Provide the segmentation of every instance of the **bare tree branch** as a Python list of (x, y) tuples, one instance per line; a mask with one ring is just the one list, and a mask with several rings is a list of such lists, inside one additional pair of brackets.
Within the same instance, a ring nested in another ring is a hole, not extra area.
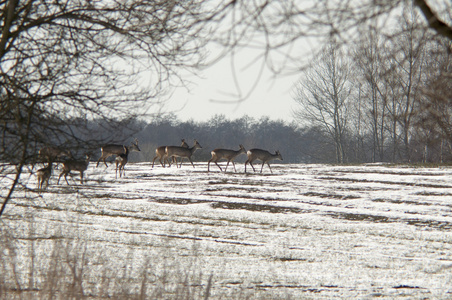
[(440, 35), (451, 40), (452, 40), (452, 27), (438, 18), (438, 17), (432, 10), (425, 0), (413, 0), (414, 4), (419, 8), (426, 19), (430, 27), (434, 30)]

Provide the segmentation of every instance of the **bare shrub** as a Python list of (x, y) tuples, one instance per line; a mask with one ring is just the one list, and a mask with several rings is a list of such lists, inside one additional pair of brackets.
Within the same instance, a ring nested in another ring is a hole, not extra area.
[(112, 249), (100, 249), (96, 244), (79, 238), (72, 239), (57, 236), (39, 240), (33, 237), (33, 229), (34, 225), (30, 225), (28, 235), (22, 237), (10, 236), (3, 226), (0, 230), (0, 250), (2, 254), (0, 258), (0, 298), (10, 299), (28, 297), (35, 299), (72, 299), (95, 298), (134, 299), (196, 299), (209, 298), (213, 275), (205, 276), (197, 267), (199, 262), (196, 253), (193, 259), (183, 264), (172, 258), (177, 255), (171, 252), (170, 246), (161, 250), (155, 254), (151, 254), (144, 257), (131, 246), (124, 259)]

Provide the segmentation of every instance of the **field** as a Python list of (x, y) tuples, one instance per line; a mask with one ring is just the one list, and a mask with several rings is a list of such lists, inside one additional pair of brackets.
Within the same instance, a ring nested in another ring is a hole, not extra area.
[[(96, 168), (93, 162), (86, 173), (87, 182), (81, 186), (76, 173), (69, 180), (72, 185), (55, 184), (60, 170), (56, 170), (46, 191), (37, 196), (35, 174), (25, 174), (21, 186), (2, 217), (2, 239), (8, 241), (8, 246), (2, 245), (1, 280), (4, 296), (23, 291), (34, 293), (51, 288), (50, 274), (58, 274), (56, 265), (61, 264), (62, 277), (79, 285), (76, 292), (93, 298), (125, 295), (150, 299), (203, 299), (249, 299), (372, 298), (441, 299), (452, 298), (452, 167), (428, 167), (393, 166), (383, 164), (350, 166), (287, 164), (272, 164), (273, 173), (265, 166), (263, 173), (244, 173), (243, 164), (237, 165), (237, 172), (221, 173), (215, 165), (208, 174), (206, 163), (198, 163), (195, 168), (185, 164), (180, 169), (157, 166), (152, 169), (149, 163), (127, 164), (125, 177), (115, 179), (114, 166)], [(63, 288), (54, 287), (54, 293), (63, 294)]]

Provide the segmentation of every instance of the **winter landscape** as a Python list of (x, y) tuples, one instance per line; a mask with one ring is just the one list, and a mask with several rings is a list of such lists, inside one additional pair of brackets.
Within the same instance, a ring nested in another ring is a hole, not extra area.
[(452, 297), (452, 168), (448, 166), (438, 167), (420, 167), (378, 164), (346, 166), (272, 163), (272, 174), (266, 165), (262, 173), (244, 172), (244, 164), (237, 164), (237, 173), (230, 166), (225, 174), (214, 165), (208, 173), (206, 163), (185, 164), (180, 168), (151, 167), (151, 163), (132, 163), (127, 165), (125, 177), (115, 178), (114, 165), (96, 167), (92, 162), (85, 173), (86, 181), (82, 186), (77, 173), (68, 177), (69, 187), (63, 179), (55, 185), (61, 169), (55, 170), (48, 189), (36, 196), (36, 175), (32, 172), (23, 176), (21, 186), (2, 217), (1, 294), (10, 296), (25, 290), (31, 293), (44, 289), (52, 289), (51, 275), (63, 273), (83, 297), (100, 298), (122, 295), (137, 299), (247, 299), (374, 298), (443, 299)]

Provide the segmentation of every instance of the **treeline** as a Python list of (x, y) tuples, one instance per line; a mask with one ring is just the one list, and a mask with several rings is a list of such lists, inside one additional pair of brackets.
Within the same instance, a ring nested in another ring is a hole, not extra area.
[[(275, 121), (268, 118), (255, 119), (248, 116), (237, 119), (231, 120), (223, 115), (216, 115), (206, 122), (180, 121), (173, 116), (165, 117), (145, 125), (143, 130), (136, 135), (139, 140), (141, 152), (134, 157), (142, 161), (152, 161), (155, 155), (155, 149), (162, 145), (180, 145), (181, 139), (185, 139), (189, 146), (193, 145), (194, 138), (204, 147), (197, 151), (194, 157), (194, 161), (208, 161), (211, 157), (211, 151), (216, 148), (222, 148), (238, 150), (241, 143), (246, 149), (257, 148), (265, 149), (273, 153), (279, 149), (283, 156), (284, 162), (290, 163), (319, 161), (304, 151), (316, 141), (307, 139), (302, 131), (294, 124), (288, 124), (281, 120)], [(240, 155), (236, 161), (246, 161), (246, 155)]]
[(452, 134), (452, 45), (449, 39), (439, 37), (432, 33), (419, 30), (422, 20), (410, 7), (406, 7), (397, 19), (401, 31), (389, 36), (383, 32), (376, 31), (372, 26), (362, 28), (360, 43), (349, 45), (340, 44), (334, 40), (320, 52), (310, 67), (303, 71), (295, 89), (294, 99), (299, 105), (299, 109), (295, 110), (297, 122), (321, 128), (327, 135), (335, 147), (334, 155), (337, 163), (358, 162), (441, 162), (450, 161)]
[[(290, 123), (282, 120), (272, 120), (267, 117), (257, 119), (247, 116), (232, 120), (223, 115), (216, 115), (206, 122), (188, 121), (180, 121), (173, 115), (165, 115), (151, 122), (134, 121), (122, 131), (118, 131), (111, 142), (123, 143), (127, 145), (135, 138), (139, 139), (140, 152), (134, 152), (130, 157), (131, 162), (152, 162), (157, 147), (164, 145), (180, 145), (182, 138), (191, 146), (196, 138), (203, 148), (197, 151), (193, 157), (194, 161), (208, 161), (211, 157), (210, 152), (216, 148), (239, 149), (239, 144), (243, 144), (246, 149), (259, 148), (267, 150), (273, 153), (279, 149), (284, 159), (282, 163), (336, 163), (336, 146), (328, 134), (321, 127), (301, 126), (294, 122)], [(423, 140), (413, 138), (410, 145), (412, 154), (411, 163), (444, 163), (452, 161), (451, 145), (448, 141), (436, 147), (430, 146), (428, 156), (425, 152), (425, 145)], [(370, 134), (366, 136), (360, 136), (358, 148), (356, 136), (346, 136), (344, 140), (344, 152), (347, 159), (344, 163), (365, 163), (374, 162), (373, 136)], [(103, 123), (93, 122), (90, 126), (90, 132), (99, 134), (98, 140), (107, 141), (107, 132), (103, 131)], [(394, 163), (407, 162), (403, 159), (388, 155), (385, 160), (378, 160), (378, 162), (390, 162)], [(92, 148), (96, 160), (100, 155), (99, 145)], [(237, 158), (237, 162), (243, 162), (247, 159), (244, 154)], [(139, 128), (141, 129), (137, 134), (132, 133)]]
[[(37, 154), (40, 148), (44, 146), (56, 146), (66, 149), (70, 149), (75, 158), (83, 158), (85, 153), (90, 153), (93, 161), (97, 160), (101, 155), (100, 146), (110, 143), (129, 145), (136, 137), (139, 141), (140, 152), (133, 152), (129, 158), (131, 162), (151, 162), (155, 156), (155, 150), (158, 146), (167, 145), (180, 145), (183, 138), (191, 147), (195, 138), (201, 145), (203, 149), (198, 150), (193, 157), (194, 161), (208, 161), (211, 157), (210, 152), (216, 148), (222, 148), (238, 150), (241, 143), (246, 149), (259, 148), (267, 150), (273, 153), (279, 149), (284, 159), (281, 163), (337, 163), (337, 146), (329, 133), (322, 126), (306, 125), (302, 126), (298, 123), (272, 119), (264, 117), (258, 119), (247, 116), (232, 120), (223, 115), (217, 115), (206, 121), (202, 122), (192, 120), (188, 121), (178, 120), (172, 113), (158, 117), (151, 121), (140, 121), (133, 119), (119, 121), (91, 120), (74, 119), (66, 123), (72, 125), (60, 126), (60, 133), (71, 134), (68, 138), (63, 139), (55, 137), (48, 143), (36, 142), (29, 145), (29, 154), (26, 160), (30, 163), (41, 161)], [(434, 144), (431, 139), (427, 140), (420, 134), (413, 134), (409, 140), (410, 159), (402, 155), (393, 155), (392, 148), (387, 147), (385, 152), (375, 160), (375, 148), (374, 135), (370, 132), (358, 136), (347, 132), (341, 139), (344, 163), (366, 163), (379, 162), (402, 163), (448, 163), (452, 161), (452, 145), (450, 140), (438, 138)], [(2, 147), (6, 149), (14, 144), (9, 142), (13, 137), (4, 136)], [(42, 135), (50, 136), (43, 126), (36, 126), (36, 130)], [(14, 157), (3, 156), (1, 161), (15, 163)], [(240, 155), (236, 161), (243, 163), (246, 159), (246, 155)], [(1, 152), (14, 154), (14, 147)], [(110, 161), (115, 158), (109, 157)]]

